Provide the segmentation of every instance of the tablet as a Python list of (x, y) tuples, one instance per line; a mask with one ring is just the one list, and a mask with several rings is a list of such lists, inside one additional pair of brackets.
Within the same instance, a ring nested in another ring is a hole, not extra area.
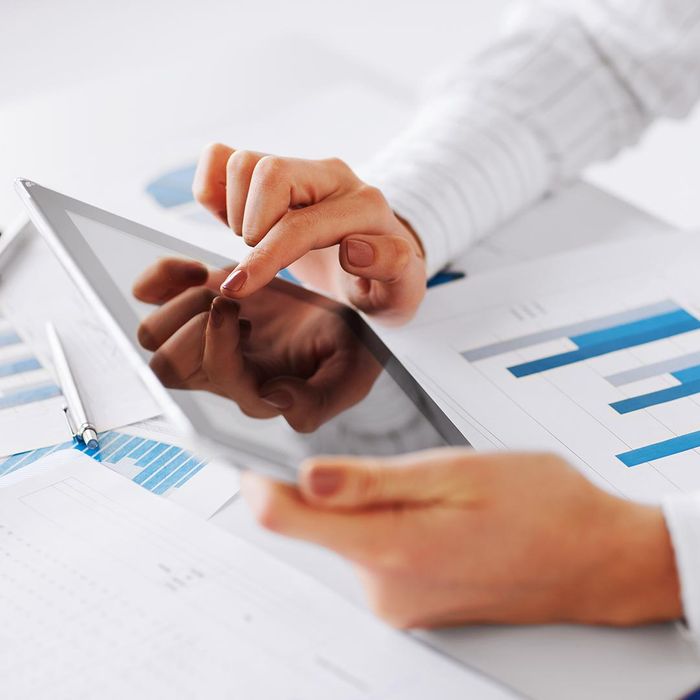
[[(238, 467), (264, 471), (291, 480), (304, 457), (319, 454), (339, 454), (385, 456), (441, 446), (468, 446), (468, 442), (357, 312), (343, 304), (279, 278), (246, 299), (234, 302), (235, 312), (226, 336), (217, 336), (217, 362), (207, 361), (217, 377), (197, 366), (207, 342), (208, 313), (218, 285), (184, 291), (159, 307), (135, 298), (133, 289), (146, 270), (166, 260), (195, 261), (209, 267), (211, 280), (217, 280), (236, 263), (221, 256), (23, 179), (15, 183), (33, 221), (117, 342), (169, 418), (182, 433), (184, 443), (204, 456), (222, 458)], [(168, 319), (171, 307), (176, 326), (170, 329), (168, 342), (153, 354), (140, 344), (155, 312)], [(269, 389), (282, 387), (284, 400), (271, 405)], [(185, 292), (198, 301), (183, 300)]]

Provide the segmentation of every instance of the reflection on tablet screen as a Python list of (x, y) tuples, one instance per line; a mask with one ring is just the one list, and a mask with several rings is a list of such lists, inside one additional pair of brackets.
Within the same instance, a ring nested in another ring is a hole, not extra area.
[(141, 322), (137, 338), (131, 339), (153, 353), (150, 357), (151, 368), (168, 388), (186, 391), (219, 439), (279, 464), (295, 466), (308, 454), (326, 453), (388, 455), (443, 445), (447, 442), (421, 410), (420, 393), (402, 388), (384, 367), (390, 357), (383, 346), (373, 346), (365, 325), (347, 308), (282, 282), (275, 282), (238, 303), (221, 298), (211, 306), (228, 271), (183, 258), (165, 247), (78, 213), (67, 212), (73, 222), (124, 295)]

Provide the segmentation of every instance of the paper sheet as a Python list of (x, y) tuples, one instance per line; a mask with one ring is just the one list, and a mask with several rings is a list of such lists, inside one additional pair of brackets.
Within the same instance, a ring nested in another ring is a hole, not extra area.
[(672, 234), (600, 246), (488, 273), (432, 290), (411, 326), (383, 335), (477, 449), (542, 449), (560, 453), (601, 486), (633, 498), (655, 502), (663, 494), (700, 488), (700, 286), (697, 275), (700, 241), (694, 234)]
[(5, 697), (99, 698), (274, 698), (284, 700), (379, 698), (408, 700), (435, 697), (445, 700), (473, 697), (486, 700), (512, 697), (508, 691), (380, 623), (315, 582), (247, 544), (157, 498), (72, 451), (59, 460), (59, 467), (0, 491), (0, 552), (3, 556), (0, 619), (0, 673)]
[(0, 459), (0, 489), (33, 475), (36, 468), (42, 468), (47, 457), (63, 459), (66, 452), (78, 451), (90, 457), (96, 464), (100, 464), (125, 477), (150, 492), (178, 503), (202, 517), (209, 518), (237, 494), (239, 486), (239, 471), (230, 465), (219, 461), (202, 459), (185, 449), (177, 435), (163, 419), (154, 419), (122, 429), (99, 434), (99, 447), (91, 449), (70, 439), (50, 447), (37, 449)]
[[(34, 358), (45, 370), (50, 370), (51, 362), (45, 332), (45, 321), (52, 320), (59, 332), (88, 414), (100, 432), (153, 417), (161, 411), (137, 375), (122, 358), (121, 353), (43, 240), (36, 233), (27, 231), (8, 252), (9, 259), (0, 260), (0, 313), (22, 339), (22, 346), (9, 346), (0, 350), (7, 354), (17, 353), (17, 359)], [(69, 437), (67, 424), (61, 410), (62, 399), (56, 398), (48, 402), (38, 402), (17, 408), (14, 416), (0, 415), (0, 455), (7, 455), (58, 443)]]

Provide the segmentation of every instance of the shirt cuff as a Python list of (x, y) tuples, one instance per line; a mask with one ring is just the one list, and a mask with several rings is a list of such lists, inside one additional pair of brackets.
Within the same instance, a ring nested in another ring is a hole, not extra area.
[(674, 549), (680, 585), (685, 618), (691, 635), (696, 644), (700, 643), (700, 492), (676, 495), (665, 498), (663, 502), (663, 509)]

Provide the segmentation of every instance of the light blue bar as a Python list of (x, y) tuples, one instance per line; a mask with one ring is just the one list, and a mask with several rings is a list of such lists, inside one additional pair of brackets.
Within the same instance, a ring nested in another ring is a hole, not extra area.
[(128, 438), (129, 436), (122, 434), (118, 434), (108, 445), (102, 447), (97, 454), (98, 454), (100, 461), (113, 463), (110, 459), (111, 455), (121, 447)]
[(569, 337), (580, 348), (590, 347), (659, 329), (679, 324), (695, 322), (700, 329), (700, 321), (683, 309), (679, 309), (674, 311), (649, 317), (632, 322), (580, 335)]
[(129, 458), (135, 461), (139, 459), (147, 452), (154, 447), (158, 443), (154, 440), (148, 439), (142, 439), (141, 444), (129, 454)]
[(632, 467), (663, 458), (695, 449), (700, 447), (700, 430), (692, 433), (687, 434), (617, 455), (617, 458), (628, 467)]
[(176, 483), (174, 488), (179, 488), (186, 483), (207, 464), (203, 461), (195, 467), (188, 473), (181, 478), (179, 482)]
[(80, 441), (75, 441), (75, 448), (96, 460), (97, 461), (101, 462), (103, 453), (112, 443), (120, 437), (119, 433), (112, 431), (98, 435), (98, 446), (94, 448), (90, 448)]
[(617, 387), (654, 377), (677, 372), (696, 365), (700, 366), (700, 352), (696, 352), (685, 355), (638, 367), (611, 375), (605, 378), (610, 384)]
[(23, 388), (15, 390), (0, 397), (0, 409), (5, 409), (37, 402), (41, 401), (61, 395), (61, 389), (57, 386), (52, 384), (30, 388)]
[(0, 377), (10, 376), (36, 370), (41, 368), (41, 365), (37, 359), (33, 357), (20, 359), (0, 364)]
[(11, 469), (13, 465), (21, 462), (29, 456), (32, 451), (15, 454), (6, 458), (0, 465), (0, 475), (4, 475), (6, 473)]
[(638, 334), (612, 339), (606, 342), (581, 348), (577, 350), (563, 353), (518, 365), (508, 368), (513, 375), (519, 378), (547, 371), (556, 368), (576, 363), (624, 349), (671, 337), (700, 328), (700, 321), (691, 316), (690, 318), (676, 324), (654, 328)]
[(143, 440), (142, 438), (127, 435), (127, 442), (122, 445), (122, 447), (112, 454), (108, 461), (113, 464), (119, 462), (134, 451), (138, 445), (142, 444)]
[(141, 484), (148, 490), (152, 490), (156, 487), (180, 466), (192, 457), (186, 451), (181, 451), (178, 455), (169, 462), (162, 468), (155, 473), (148, 479)]
[(676, 386), (611, 403), (610, 406), (620, 414), (625, 414), (669, 402), (695, 394), (700, 393), (700, 381), (695, 381), (681, 384)]
[(156, 442), (151, 450), (147, 452), (140, 458), (135, 463), (137, 467), (145, 467), (154, 459), (161, 453), (169, 447), (166, 443), (160, 443)]
[(157, 457), (134, 478), (135, 482), (142, 485), (161, 468), (180, 453), (181, 449), (175, 446), (167, 446), (167, 449), (164, 451)]
[(8, 474), (18, 469), (29, 465), (35, 462), (40, 458), (51, 454), (64, 448), (64, 444), (70, 446), (71, 443), (63, 443), (61, 444), (41, 449), (39, 450), (34, 450), (30, 459), (22, 463), (18, 463), (12, 468), (7, 471)]
[(162, 481), (153, 489), (153, 493), (157, 495), (162, 495), (170, 488), (180, 481), (184, 477), (195, 467), (200, 463), (197, 457), (191, 457), (175, 471)]
[(678, 310), (678, 305), (669, 299), (657, 303), (594, 319), (542, 331), (511, 339), (494, 343), (463, 352), (462, 356), (468, 361), (473, 362), (529, 347), (553, 340), (576, 336), (668, 312)]
[(688, 383), (700, 381), (700, 364), (695, 366), (689, 367), (679, 371), (671, 373), (674, 377), (683, 383)]
[(4, 347), (12, 345), (22, 343), (21, 338), (13, 331), (8, 331), (10, 332), (0, 333), (0, 347)]

